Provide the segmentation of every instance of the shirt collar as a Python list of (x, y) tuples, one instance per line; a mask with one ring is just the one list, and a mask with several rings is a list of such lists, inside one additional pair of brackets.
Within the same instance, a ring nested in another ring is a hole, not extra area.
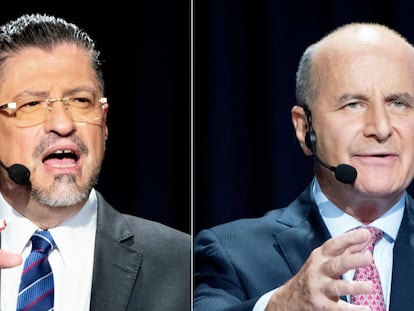
[[(54, 228), (50, 229), (50, 231), (62, 256), (64, 261), (70, 260), (74, 250), (95, 236), (97, 207), (97, 199), (95, 190), (93, 188), (87, 201), (80, 211)], [(25, 249), (29, 244), (30, 238), (36, 229), (38, 229), (36, 225), (13, 209), (5, 200), (0, 192), (0, 219), (5, 219), (7, 223), (6, 227), (2, 232), (2, 248), (14, 252), (22, 254)]]
[[(359, 226), (363, 226), (363, 224), (348, 214), (343, 211), (331, 202), (327, 198), (322, 191), (316, 178), (314, 178), (312, 190), (314, 198), (320, 213), (328, 229), (332, 236), (336, 236)], [(403, 215), (406, 198), (406, 193), (404, 193), (398, 202), (379, 218), (370, 224), (382, 230), (390, 238), (395, 241), (401, 222)]]

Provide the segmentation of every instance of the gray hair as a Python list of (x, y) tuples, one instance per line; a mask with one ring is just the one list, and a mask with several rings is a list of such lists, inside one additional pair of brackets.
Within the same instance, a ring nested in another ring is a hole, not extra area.
[(302, 106), (306, 106), (310, 108), (311, 104), (315, 101), (318, 95), (318, 88), (314, 84), (312, 80), (312, 73), (311, 68), (312, 64), (312, 60), (316, 44), (312, 44), (306, 49), (301, 58), (299, 64), (298, 69), (296, 73), (296, 104)]
[(46, 50), (52, 49), (57, 45), (63, 43), (72, 43), (86, 51), (90, 57), (91, 63), (95, 71), (96, 77), (100, 91), (104, 92), (104, 82), (102, 76), (102, 71), (100, 59), (99, 60), (100, 53), (95, 47), (95, 43), (87, 33), (74, 24), (67, 21), (61, 18), (44, 14), (25, 14), (5, 24), (0, 27), (0, 80), (4, 69), (4, 63), (9, 57), (23, 49), (29, 47), (37, 47)]

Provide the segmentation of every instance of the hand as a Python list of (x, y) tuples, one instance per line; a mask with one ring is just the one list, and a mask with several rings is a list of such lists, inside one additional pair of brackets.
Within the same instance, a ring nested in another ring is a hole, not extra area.
[(285, 284), (277, 289), (271, 298), (266, 308), (266, 311), (302, 311), (321, 310), (340, 311), (345, 310), (352, 311), (370, 311), (370, 307), (349, 304), (340, 299), (340, 296), (370, 293), (374, 291), (374, 286), (372, 282), (368, 281), (349, 281), (340, 279), (340, 276), (349, 270), (368, 265), (373, 262), (372, 254), (368, 251), (363, 251), (367, 246), (371, 237), (369, 231), (365, 229), (359, 230), (352, 230), (340, 236), (330, 239), (318, 248), (314, 249), (310, 256), (297, 274)]
[(19, 254), (13, 253), (0, 249), (0, 268), (9, 268), (14, 267), (22, 263), (22, 258)]

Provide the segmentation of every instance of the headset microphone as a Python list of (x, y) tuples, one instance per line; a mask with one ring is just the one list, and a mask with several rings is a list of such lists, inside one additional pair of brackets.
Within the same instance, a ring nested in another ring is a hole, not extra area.
[(7, 170), (9, 176), (11, 180), (17, 184), (22, 185), (27, 185), (30, 179), (30, 173), (29, 169), (25, 166), (21, 164), (14, 164), (9, 167), (5, 166), (2, 162), (0, 162), (0, 166)]
[(305, 141), (306, 145), (313, 153), (314, 157), (320, 164), (334, 172), (336, 179), (341, 182), (347, 184), (353, 184), (357, 177), (357, 173), (356, 169), (352, 166), (347, 164), (340, 164), (337, 166), (332, 166), (325, 163), (319, 158), (316, 152), (316, 135), (313, 130), (312, 123), (311, 114), (307, 106), (303, 106), (303, 107), (308, 119), (309, 127), (307, 134), (306, 132)]

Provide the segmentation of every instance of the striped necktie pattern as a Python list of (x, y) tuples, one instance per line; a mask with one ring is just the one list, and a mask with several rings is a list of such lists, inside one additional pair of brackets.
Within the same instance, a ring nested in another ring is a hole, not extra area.
[(48, 260), (48, 256), (51, 251), (57, 247), (49, 231), (47, 230), (38, 230), (31, 236), (32, 250), (25, 262), (19, 289), (17, 305), (17, 311), (50, 311), (54, 309), (54, 287), (53, 274)]

